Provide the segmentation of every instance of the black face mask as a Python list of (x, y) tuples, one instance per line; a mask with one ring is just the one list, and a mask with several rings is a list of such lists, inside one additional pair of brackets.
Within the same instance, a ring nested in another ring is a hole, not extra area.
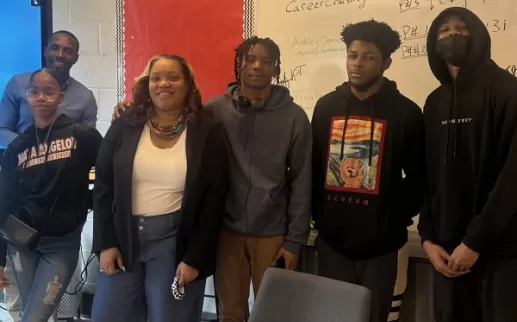
[(469, 41), (469, 36), (462, 35), (456, 34), (445, 38), (439, 39), (436, 44), (436, 49), (437, 53), (441, 55), (444, 60), (453, 66), (460, 67), (464, 61), (466, 57)]

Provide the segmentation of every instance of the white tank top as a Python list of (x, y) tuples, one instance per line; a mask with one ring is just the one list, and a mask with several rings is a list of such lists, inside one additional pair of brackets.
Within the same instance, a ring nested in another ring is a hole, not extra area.
[(133, 214), (139, 216), (153, 216), (166, 214), (180, 210), (183, 197), (187, 170), (186, 149), (186, 135), (187, 129), (181, 134), (179, 139), (175, 145), (171, 148), (165, 149), (160, 149), (153, 145), (151, 139), (149, 126), (146, 124), (142, 132), (135, 156), (134, 160), (132, 186), (132, 206)]

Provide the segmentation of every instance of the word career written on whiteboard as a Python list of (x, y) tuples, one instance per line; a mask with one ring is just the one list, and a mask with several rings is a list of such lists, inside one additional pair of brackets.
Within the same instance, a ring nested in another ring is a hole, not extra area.
[(280, 83), (289, 88), (296, 102), (312, 117), (313, 108), (319, 98), (347, 80), (346, 67), (346, 49), (340, 35), (342, 28), (348, 24), (371, 19), (386, 22), (401, 35), (402, 46), (392, 55), (392, 65), (385, 75), (396, 82), (400, 91), (422, 107), (428, 95), (439, 85), (429, 67), (427, 57), (426, 39), (429, 28), (435, 17), (443, 10), (450, 7), (465, 7), (476, 13), (484, 22), (491, 35), (492, 41), (492, 58), (497, 64), (513, 74), (517, 73), (517, 1), (513, 0), (321, 0), (317, 1), (291, 0), (248, 0), (245, 20), (250, 24), (246, 27), (259, 37), (271, 37), (281, 48), (281, 68)]

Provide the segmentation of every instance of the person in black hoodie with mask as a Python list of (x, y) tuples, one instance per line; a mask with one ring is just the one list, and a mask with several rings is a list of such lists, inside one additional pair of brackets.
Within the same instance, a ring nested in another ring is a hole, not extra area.
[[(9, 244), (0, 238), (0, 289), (5, 288), (10, 282), (4, 278), (4, 269), (6, 262), (6, 252), (11, 260), (23, 307), (22, 322), (35, 321), (47, 321), (59, 303), (77, 266), (81, 239), (82, 228), (87, 216), (89, 172), (95, 161), (102, 137), (98, 131), (85, 125), (79, 125), (71, 119), (58, 113), (58, 107), (64, 96), (58, 82), (50, 70), (42, 69), (33, 73), (30, 78), (27, 96), (30, 107), (34, 115), (34, 124), (10, 143), (3, 157), (0, 174), (0, 221), (1, 235)], [(28, 243), (16, 242), (19, 230), (12, 229), (15, 222), (21, 222), (37, 231), (32, 239), (25, 239)]]
[(517, 83), (517, 79), (496, 65), (490, 58), (491, 46), (489, 34), (482, 21), (472, 12), (463, 8), (451, 8), (441, 12), (431, 25), (427, 40), (429, 63), (432, 71), (441, 84), (428, 98), (424, 110), (429, 187), (425, 203), (420, 217), (419, 228), (424, 247), (436, 270), (434, 281), (434, 293), (435, 317), (437, 322), (502, 322), (517, 321), (517, 307), (513, 294), (517, 288), (517, 196)]
[(425, 184), (425, 162), (422, 111), (417, 105), (398, 91), (396, 83), (382, 76), (390, 66), (392, 53), (401, 45), (400, 36), (386, 24), (372, 20), (350, 25), (344, 28), (341, 35), (347, 47), (347, 69), (349, 81), (337, 87), (335, 91), (324, 96), (317, 102), (312, 119), (313, 141), (313, 218), (319, 233), (316, 243), (319, 275), (365, 286), (372, 291), (372, 306), (370, 322), (386, 322), (389, 314), (397, 272), (398, 250), (407, 242), (407, 226), (412, 225), (412, 217), (417, 215), (423, 199)]

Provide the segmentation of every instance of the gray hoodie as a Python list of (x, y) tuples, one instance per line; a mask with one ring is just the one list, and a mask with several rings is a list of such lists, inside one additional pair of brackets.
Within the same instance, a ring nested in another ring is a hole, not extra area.
[(229, 191), (226, 203), (226, 213), (223, 228), (236, 233), (253, 236), (269, 236), (286, 235), (286, 242), (283, 248), (297, 255), (301, 246), (306, 243), (310, 229), (311, 169), (312, 138), (310, 123), (306, 114), (301, 107), (294, 103), (288, 89), (282, 86), (273, 86), (271, 96), (265, 101), (246, 102), (239, 100), (240, 84), (230, 84), (226, 94), (216, 97), (207, 103), (207, 107), (213, 109), (216, 119), (223, 124), (229, 148)]

